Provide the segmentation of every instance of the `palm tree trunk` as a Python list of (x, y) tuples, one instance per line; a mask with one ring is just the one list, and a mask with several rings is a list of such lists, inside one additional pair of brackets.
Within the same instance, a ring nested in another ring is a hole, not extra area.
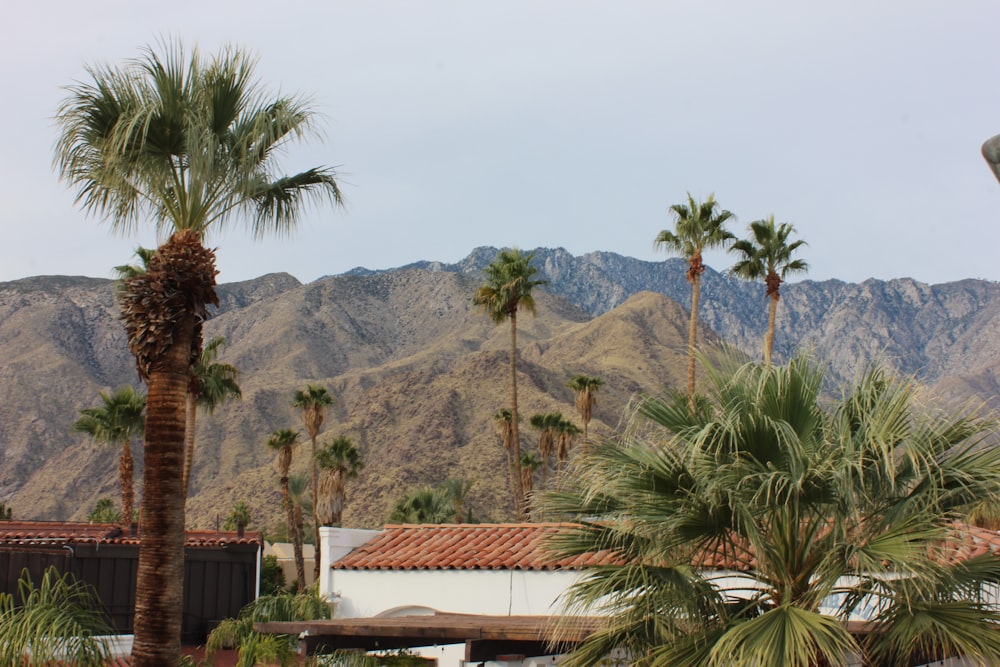
[(122, 450), (119, 462), (119, 472), (121, 491), (121, 511), (120, 524), (124, 532), (128, 535), (131, 528), (134, 504), (134, 463), (130, 442), (127, 438), (122, 444)]
[(316, 434), (310, 432), (312, 452), (311, 463), (311, 494), (313, 505), (314, 550), (314, 581), (319, 580), (320, 572), (321, 542), (319, 536), (319, 530), (320, 522), (317, 517), (316, 509), (318, 502), (318, 469), (316, 459), (317, 451)]
[(303, 517), (301, 505), (295, 504), (294, 509), (293, 550), (296, 567), (298, 591), (302, 592), (306, 589), (303, 547)]
[(693, 412), (695, 405), (695, 368), (696, 346), (697, 322), (697, 315), (700, 297), (700, 276), (695, 275), (692, 280), (692, 295), (688, 342), (688, 360), (687, 375), (688, 383), (687, 390), (689, 407)]
[(186, 397), (186, 417), (183, 480), (183, 486), (185, 498), (188, 496), (189, 491), (191, 474), (193, 469), (193, 463), (195, 439), (196, 419), (197, 404), (194, 395), (189, 390)]
[(778, 293), (771, 294), (769, 305), (769, 316), (767, 332), (765, 336), (764, 355), (765, 365), (769, 366), (771, 361), (775, 331), (776, 311), (779, 299)]
[(196, 318), (188, 314), (175, 328), (173, 342), (149, 374), (145, 429), (145, 461), (143, 481), (142, 528), (136, 586), (136, 601), (134, 621), (135, 636), (132, 657), (133, 667), (160, 667), (180, 664), (184, 566), (185, 512), (182, 479), (185, 433), (185, 398), (189, 381), (189, 365)]
[(510, 323), (511, 339), (509, 355), (510, 385), (512, 444), (512, 451), (515, 469), (515, 504), (518, 520), (526, 520), (523, 482), (521, 474), (521, 451), (518, 426), (518, 409), (516, 375), (517, 340), (516, 327), (516, 311), (510, 314)]
[(297, 588), (298, 592), (302, 592), (305, 588), (304, 565), (301, 558), (301, 550), (300, 541), (297, 537), (297, 527), (294, 510), (291, 500), (288, 483), (288, 474), (286, 470), (280, 477), (280, 483), (282, 495), (282, 502), (285, 508), (286, 514), (286, 523), (288, 530), (288, 535), (293, 547), (293, 554), (296, 566), (297, 584)]

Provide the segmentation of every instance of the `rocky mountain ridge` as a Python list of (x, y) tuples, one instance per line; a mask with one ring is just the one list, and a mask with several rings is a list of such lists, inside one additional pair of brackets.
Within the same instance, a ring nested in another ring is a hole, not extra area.
[[(241, 369), (244, 399), (201, 419), (190, 515), (192, 524), (209, 528), (238, 501), (248, 502), (262, 526), (279, 520), (273, 459), (263, 443), (273, 429), (302, 425), (290, 404), (293, 391), (309, 382), (326, 384), (336, 398), (323, 436), (349, 435), (360, 445), (368, 464), (351, 493), (345, 521), (351, 525), (380, 525), (393, 499), (412, 486), (459, 476), (476, 480), (470, 501), (482, 519), (510, 519), (503, 477), (504, 459), (490, 415), (505, 403), (507, 327), (496, 327), (469, 303), (484, 266), (496, 256), (495, 248), (479, 248), (455, 265), (426, 262), (383, 272), (361, 269), (303, 284), (285, 273), (219, 286), (221, 307), (206, 327), (207, 336), (224, 335), (230, 341), (221, 358)], [(69, 432), (78, 410), (96, 403), (98, 391), (138, 382), (117, 315), (112, 281), (50, 275), (0, 284), (0, 381), (8, 398), (0, 404), (0, 496), (21, 518), (82, 518), (98, 497), (116, 496), (115, 453)], [(536, 262), (548, 284), (538, 293), (538, 317), (519, 317), (521, 413), (558, 410), (575, 418), (568, 378), (579, 371), (606, 379), (591, 432), (611, 434), (633, 394), (683, 386), (688, 288), (682, 259), (648, 262), (600, 251), (576, 257), (561, 249), (536, 249)], [(776, 359), (807, 348), (829, 363), (834, 377), (849, 378), (877, 357), (903, 374), (913, 374), (947, 398), (980, 400), (997, 407), (1000, 285), (972, 280), (935, 286), (901, 279), (855, 283), (803, 281), (783, 286), (776, 340)], [(701, 315), (707, 350), (730, 343), (752, 355), (759, 349), (767, 319), (763, 285), (743, 282), (708, 269), (704, 277)], [(522, 429), (525, 448), (538, 436), (525, 425)], [(305, 470), (304, 451), (297, 455), (296, 469)]]

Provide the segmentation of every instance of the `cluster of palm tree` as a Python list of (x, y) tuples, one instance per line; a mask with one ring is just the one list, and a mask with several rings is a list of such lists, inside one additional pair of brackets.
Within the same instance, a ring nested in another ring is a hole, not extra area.
[(133, 666), (179, 664), (183, 578), (185, 425), (192, 367), (202, 350), (201, 329), (210, 307), (217, 304), (215, 254), (203, 244), (208, 233), (239, 221), (257, 238), (293, 229), (304, 206), (317, 197), (339, 204), (342, 198), (332, 169), (312, 168), (293, 175), (282, 175), (275, 166), (281, 148), (311, 133), (314, 114), (305, 99), (273, 94), (256, 81), (254, 57), (229, 46), (210, 58), (170, 42), (119, 65), (88, 67), (88, 80), (71, 85), (55, 116), (59, 131), (54, 160), (61, 178), (76, 190), (81, 207), (108, 220), (114, 231), (126, 232), (150, 222), (168, 239), (150, 256), (144, 273), (126, 278), (120, 299), (128, 343), (147, 391), (142, 521), (143, 531), (138, 570)]
[(389, 523), (402, 524), (425, 524), (470, 523), (477, 522), (472, 510), (466, 502), (474, 481), (458, 478), (452, 478), (439, 485), (418, 487), (401, 496), (394, 504), (388, 518)]
[[(984, 549), (962, 553), (954, 547), (967, 541), (963, 521), (971, 507), (1000, 498), (1000, 448), (984, 446), (996, 433), (996, 423), (973, 410), (955, 411), (929, 404), (913, 382), (896, 380), (875, 368), (846, 390), (838, 403), (822, 399), (823, 371), (799, 357), (783, 367), (750, 363), (708, 368), (711, 395), (692, 412), (684, 395), (644, 399), (620, 442), (597, 444), (558, 491), (544, 496), (546, 511), (577, 522), (578, 528), (564, 531), (550, 545), (557, 558), (602, 551), (621, 564), (593, 569), (563, 597), (570, 614), (607, 613), (610, 623), (559, 664), (592, 666), (617, 651), (639, 665), (833, 665), (858, 655), (858, 664), (915, 665), (962, 655), (975, 664), (994, 664), (1000, 652), (1000, 613), (986, 596), (1000, 584), (1000, 557)], [(852, 634), (848, 621), (866, 621), (861, 634)]]
[(662, 230), (654, 240), (655, 246), (679, 255), (688, 261), (686, 276), (692, 288), (688, 341), (687, 393), (690, 410), (695, 410), (696, 396), (697, 318), (700, 300), (701, 277), (705, 270), (702, 253), (713, 248), (726, 248), (740, 257), (730, 271), (735, 275), (750, 280), (764, 280), (766, 287), (766, 296), (769, 300), (769, 320), (764, 342), (764, 364), (769, 364), (772, 357), (777, 305), (780, 297), (780, 286), (789, 274), (807, 271), (807, 262), (791, 257), (805, 242), (801, 240), (789, 242), (795, 228), (787, 222), (776, 227), (773, 215), (749, 224), (749, 238), (739, 240), (727, 229), (726, 223), (735, 216), (729, 210), (720, 210), (713, 194), (701, 203), (688, 194), (688, 202), (669, 207), (675, 223), (673, 229)]
[[(320, 526), (340, 525), (346, 501), (346, 481), (357, 476), (365, 464), (352, 439), (340, 435), (322, 448), (318, 448), (317, 442), (326, 417), (326, 409), (334, 403), (333, 398), (325, 387), (311, 384), (304, 389), (296, 390), (291, 406), (301, 410), (304, 425), (312, 446), (309, 462), (309, 476), (303, 479), (290, 474), (294, 452), (301, 432), (286, 428), (275, 431), (267, 441), (267, 446), (277, 452), (277, 463), (283, 506), (285, 510), (287, 532), (292, 543), (297, 573), (297, 585), (299, 592), (305, 589), (304, 557), (303, 553), (305, 514), (310, 514), (312, 518), (314, 553), (314, 579), (318, 579), (321, 546), (318, 534)], [(307, 489), (309, 501), (305, 500)]]

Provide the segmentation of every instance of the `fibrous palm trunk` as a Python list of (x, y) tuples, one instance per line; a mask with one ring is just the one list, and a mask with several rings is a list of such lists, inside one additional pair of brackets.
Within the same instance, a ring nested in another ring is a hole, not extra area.
[(768, 326), (765, 338), (764, 355), (765, 365), (770, 365), (772, 355), (775, 332), (776, 313), (779, 297), (777, 292), (770, 297), (769, 304), (769, 315)]
[(131, 450), (131, 442), (126, 439), (122, 444), (122, 450), (119, 462), (119, 474), (121, 490), (121, 510), (120, 525), (127, 535), (130, 530), (133, 518), (134, 506), (134, 462)]
[(511, 339), (509, 357), (510, 383), (512, 454), (516, 473), (514, 477), (515, 483), (515, 506), (519, 520), (525, 520), (527, 515), (525, 506), (523, 482), (521, 472), (521, 452), (518, 425), (518, 410), (516, 372), (517, 340), (516, 326), (516, 311), (510, 313), (510, 325)]
[(314, 549), (314, 581), (319, 580), (320, 572), (321, 542), (319, 535), (319, 530), (320, 524), (315, 509), (318, 503), (318, 495), (319, 491), (318, 486), (318, 468), (316, 459), (317, 453), (317, 439), (319, 427), (314, 428), (310, 428), (311, 448), (311, 488), (310, 490), (314, 509), (313, 513)]
[(203, 246), (198, 232), (190, 230), (175, 233), (150, 259), (146, 273), (126, 279), (126, 289), (120, 302), (130, 350), (136, 358), (137, 368), (148, 386), (145, 428), (142, 522), (136, 586), (134, 628), (133, 667), (161, 667), (180, 663), (184, 560), (185, 498), (182, 480), (186, 422), (186, 399), (193, 351), (200, 348), (201, 321), (207, 317), (207, 305), (216, 305), (214, 253)]
[(193, 469), (193, 463), (195, 439), (196, 420), (197, 402), (193, 393), (189, 390), (186, 397), (186, 418), (185, 437), (183, 479), (183, 485), (185, 497), (189, 494), (191, 474)]
[(692, 295), (690, 319), (689, 323), (688, 342), (687, 390), (689, 407), (694, 412), (695, 402), (695, 370), (696, 348), (697, 324), (697, 315), (700, 297), (700, 275), (695, 275), (692, 280)]
[(190, 317), (175, 330), (173, 342), (156, 370), (149, 374), (145, 431), (145, 461), (143, 481), (142, 530), (136, 583), (135, 632), (132, 663), (134, 667), (157, 667), (180, 664), (184, 565), (185, 511), (182, 483), (183, 451), (185, 427), (185, 394), (188, 382), (190, 353), (196, 318)]

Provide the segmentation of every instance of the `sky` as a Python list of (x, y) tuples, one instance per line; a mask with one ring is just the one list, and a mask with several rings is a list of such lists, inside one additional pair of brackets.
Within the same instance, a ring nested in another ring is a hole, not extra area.
[[(54, 0), (44, 3), (5, 3), (0, 11), (0, 125), (7, 128), (0, 140), (0, 281), (50, 274), (111, 277), (111, 267), (128, 262), (136, 246), (158, 243), (151, 225), (130, 238), (113, 235), (107, 222), (84, 213), (52, 167), (56, 109), (72, 83), (87, 80), (86, 66), (120, 64), (167, 37), (210, 54), (231, 43), (257, 55), (259, 79), (275, 93), (306, 94), (320, 115), (321, 138), (287, 148), (280, 165), (288, 174), (316, 166), (335, 167), (347, 201), (344, 209), (309, 208), (292, 236), (253, 241), (238, 224), (207, 239), (217, 249), (221, 283), (282, 271), (306, 282), (361, 266), (380, 270), (423, 260), (457, 262), (478, 246), (564, 248), (575, 255), (601, 250), (657, 262), (667, 257), (652, 245), (658, 231), (672, 227), (670, 205), (714, 194), (721, 207), (736, 214), (730, 230), (743, 237), (750, 222), (772, 214), (808, 243), (800, 255), (810, 264), (809, 280), (910, 277), (931, 284), (970, 278), (1000, 280), (1000, 186), (979, 154), (982, 142), (1000, 132), (1000, 49), (995, 45), (1000, 6), (996, 0), (847, 0), (819, 3), (796, 0), (504, 0), (329, 0), (315, 2)], [(720, 271), (732, 265), (733, 257), (713, 252), (706, 261)]]

